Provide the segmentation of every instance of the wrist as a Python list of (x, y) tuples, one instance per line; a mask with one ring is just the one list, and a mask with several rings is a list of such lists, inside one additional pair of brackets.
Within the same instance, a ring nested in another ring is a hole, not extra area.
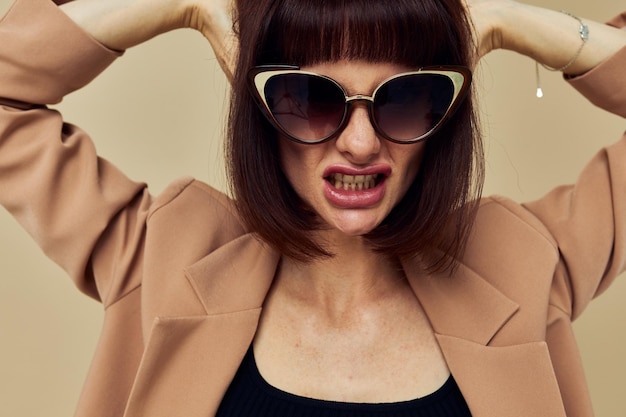
[(214, 0), (210, 1), (202, 0), (185, 0), (182, 5), (183, 9), (183, 19), (182, 26), (196, 30), (202, 33), (207, 38), (218, 36), (231, 31), (233, 22), (231, 12), (228, 8), (228, 2), (221, 0)]
[(229, 80), (232, 80), (234, 71), (235, 61), (238, 51), (237, 38), (233, 30), (233, 7), (232, 0), (186, 0), (184, 26), (199, 31), (210, 43), (217, 59), (226, 75)]
[(505, 39), (508, 35), (507, 33), (508, 21), (515, 13), (514, 9), (517, 3), (509, 0), (473, 0), (468, 3), (473, 25), (475, 40), (477, 48), (477, 60), (494, 50), (506, 47)]
[[(611, 54), (614, 49), (615, 34), (606, 26), (559, 11), (546, 9), (530, 5), (519, 3), (515, 6), (518, 11), (507, 20), (506, 28), (503, 34), (503, 48), (520, 53), (546, 66), (557, 69), (567, 69), (567, 73), (578, 74), (584, 72), (596, 65)], [(584, 26), (586, 33), (583, 41), (581, 30)]]
[(512, 50), (516, 47), (516, 43), (520, 35), (517, 31), (518, 27), (518, 23), (521, 15), (525, 13), (524, 7), (527, 5), (510, 0), (490, 2), (490, 36), (491, 42), (490, 44), (491, 50), (500, 49)]

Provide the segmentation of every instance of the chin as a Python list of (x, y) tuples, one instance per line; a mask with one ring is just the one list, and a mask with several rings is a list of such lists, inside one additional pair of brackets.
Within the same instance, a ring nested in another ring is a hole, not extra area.
[(344, 235), (352, 237), (356, 237), (365, 235), (369, 233), (375, 229), (380, 223), (380, 221), (373, 221), (369, 221), (349, 222), (336, 222), (332, 227), (336, 230)]

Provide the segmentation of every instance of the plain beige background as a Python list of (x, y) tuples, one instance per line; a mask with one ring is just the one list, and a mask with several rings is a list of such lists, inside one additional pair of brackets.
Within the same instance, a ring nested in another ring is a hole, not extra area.
[[(88, 87), (70, 96), (59, 106), (67, 120), (78, 124), (92, 134), (101, 155), (115, 162), (133, 179), (146, 180), (156, 193), (173, 179), (182, 175), (192, 175), (224, 190), (220, 141), (222, 135), (227, 86), (208, 45), (201, 36), (191, 31), (176, 31), (133, 49)], [(72, 415), (101, 325), (101, 306), (75, 291), (63, 271), (46, 259), (28, 237), (5, 211), (0, 212), (0, 416), (68, 416)], [(535, 97), (534, 62), (508, 52), (496, 52), (489, 56), (476, 78), (478, 91), (483, 100), (482, 114), (488, 155), (486, 194), (501, 194), (523, 201), (537, 198), (556, 185), (573, 181), (584, 163), (602, 146), (619, 139), (626, 128), (626, 121), (594, 108), (564, 83), (558, 74), (541, 71), (545, 97), (540, 100)], [(625, 416), (626, 412), (624, 397), (626, 366), (623, 354), (626, 343), (626, 304), (620, 301), (626, 293), (626, 282), (621, 278), (609, 292), (594, 303), (576, 326), (597, 416)], [(566, 9), (582, 16), (604, 21), (621, 11), (623, 0), (593, 2), (578, 0), (534, 1), (554, 9)], [(0, 0), (0, 12), (4, 13), (12, 0)]]

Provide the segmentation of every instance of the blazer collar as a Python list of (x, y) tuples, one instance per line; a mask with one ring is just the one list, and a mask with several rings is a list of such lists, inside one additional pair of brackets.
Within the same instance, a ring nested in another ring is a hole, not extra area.
[(207, 315), (212, 315), (261, 307), (272, 283), (280, 259), (280, 255), (263, 242), (251, 234), (246, 234), (219, 248), (198, 262), (185, 269), (186, 275), (203, 305)]
[(454, 336), (486, 346), (494, 336), (519, 309), (518, 305), (484, 279), (467, 268), (464, 264), (460, 264), (453, 276), (441, 274), (425, 274), (417, 260), (404, 262), (403, 266), (409, 282), (415, 294), (426, 312), (433, 328), (437, 334)]
[(207, 315), (176, 317), (158, 317), (154, 320), (142, 359), (126, 408), (124, 417), (154, 417), (167, 416), (204, 417), (214, 415), (256, 332), (263, 303), (271, 286), (280, 257), (276, 252), (250, 234), (246, 234), (219, 248), (185, 270), (185, 275), (195, 292), (197, 299), (178, 300), (182, 303), (202, 303)]
[(498, 339), (499, 333), (519, 310), (519, 305), (504, 294), (497, 288), (462, 263), (453, 275), (428, 275), (420, 273), (421, 269), (415, 260), (403, 265), (412, 289), (427, 314), (447, 363), (465, 398), (474, 417), (512, 417), (520, 415), (542, 415), (554, 417), (566, 417), (558, 385), (547, 345), (544, 341), (518, 344), (507, 342), (505, 338)]
[[(184, 415), (190, 417), (214, 415), (246, 351), (254, 338), (264, 301), (272, 283), (280, 258), (278, 254), (251, 235), (243, 235), (186, 269), (186, 275), (207, 315), (184, 317), (160, 317), (155, 319), (124, 417)], [(552, 417), (566, 417), (546, 344), (542, 342), (508, 346), (493, 345), (499, 332), (519, 309), (518, 305), (486, 280), (461, 264), (454, 276), (430, 276), (422, 273), (418, 263), (406, 262), (403, 266), (411, 286), (427, 314), (445, 358), (475, 417), (502, 417), (523, 415), (548, 415)]]

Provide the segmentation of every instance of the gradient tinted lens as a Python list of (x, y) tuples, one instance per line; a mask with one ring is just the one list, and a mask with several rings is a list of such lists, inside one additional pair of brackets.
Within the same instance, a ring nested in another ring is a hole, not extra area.
[(277, 75), (269, 79), (265, 84), (264, 93), (269, 109), (277, 123), (290, 135), (304, 141), (316, 141), (326, 138), (335, 132), (342, 122), (345, 111), (345, 96), (340, 87), (328, 79), (311, 74), (291, 73)]
[(373, 111), (377, 128), (390, 138), (400, 141), (408, 141), (422, 136), (432, 130), (442, 119), (452, 104), (454, 97), (454, 84), (449, 77), (439, 74), (420, 73), (406, 75), (395, 78), (383, 84), (375, 93)]

